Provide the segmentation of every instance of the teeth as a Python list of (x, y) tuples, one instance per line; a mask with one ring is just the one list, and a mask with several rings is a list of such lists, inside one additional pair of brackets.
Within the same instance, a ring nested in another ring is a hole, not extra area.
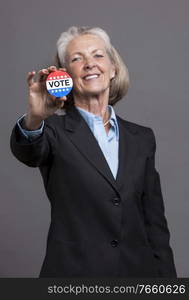
[(97, 78), (99, 76), (96, 74), (92, 75), (89, 75), (85, 77), (85, 80), (88, 80), (93, 78)]

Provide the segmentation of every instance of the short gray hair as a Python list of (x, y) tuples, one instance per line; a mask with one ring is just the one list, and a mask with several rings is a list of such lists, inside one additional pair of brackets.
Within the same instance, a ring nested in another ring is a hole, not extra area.
[[(58, 68), (62, 68), (66, 67), (66, 49), (69, 43), (76, 37), (82, 35), (88, 34), (92, 34), (99, 37), (104, 41), (107, 53), (111, 61), (115, 67), (115, 77), (111, 81), (110, 85), (109, 104), (113, 105), (117, 102), (123, 97), (127, 94), (130, 83), (129, 77), (129, 73), (127, 67), (116, 50), (111, 43), (110, 39), (107, 33), (102, 29), (98, 27), (81, 26), (81, 27), (72, 26), (66, 31), (61, 33), (60, 37), (57, 41), (57, 52), (55, 58), (55, 64)], [(64, 102), (63, 110), (68, 110), (69, 106), (73, 105), (74, 101), (72, 91), (67, 97), (67, 101)]]
[(57, 49), (60, 60), (60, 61), (64, 66), (66, 62), (66, 49), (70, 41), (76, 37), (80, 35), (87, 34), (92, 34), (97, 36), (101, 38), (105, 43), (107, 50), (109, 50), (110, 52), (111, 46), (110, 39), (106, 32), (102, 29), (98, 27), (95, 27), (91, 28), (88, 26), (84, 26), (80, 27), (72, 26), (66, 31), (61, 33), (61, 34), (57, 42)]

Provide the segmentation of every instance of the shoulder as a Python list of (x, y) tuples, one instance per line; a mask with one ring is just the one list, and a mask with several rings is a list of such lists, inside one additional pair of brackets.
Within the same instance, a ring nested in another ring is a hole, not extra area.
[(117, 119), (130, 130), (135, 133), (143, 135), (146, 135), (152, 137), (154, 134), (154, 132), (152, 128), (138, 123), (132, 122), (128, 120), (126, 120), (122, 118), (121, 117), (116, 115)]
[(148, 149), (149, 148), (153, 151), (155, 150), (156, 146), (156, 140), (154, 131), (155, 130), (150, 127), (124, 119), (119, 116), (116, 115), (117, 119), (121, 122), (122, 125), (132, 133), (135, 134), (136, 138), (138, 138), (142, 147), (146, 145), (148, 145)]

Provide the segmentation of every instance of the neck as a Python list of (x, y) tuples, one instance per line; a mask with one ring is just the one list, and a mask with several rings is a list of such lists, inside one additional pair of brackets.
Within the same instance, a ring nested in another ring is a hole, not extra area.
[(108, 103), (109, 95), (109, 91), (106, 92), (102, 95), (91, 95), (83, 97), (83, 96), (74, 94), (74, 102), (75, 106), (77, 106), (86, 110), (87, 111), (99, 116), (101, 116), (103, 120), (103, 122), (106, 122), (109, 118)]

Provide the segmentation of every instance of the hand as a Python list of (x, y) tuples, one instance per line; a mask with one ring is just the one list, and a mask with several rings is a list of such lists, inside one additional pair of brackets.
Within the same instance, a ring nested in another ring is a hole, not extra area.
[[(57, 69), (54, 65), (49, 67), (38, 71), (38, 76), (35, 82), (34, 77), (36, 73), (35, 71), (28, 73), (27, 78), (29, 97), (27, 112), (25, 119), (25, 124), (27, 128), (33, 130), (37, 129), (42, 121), (51, 115), (53, 115), (56, 110), (63, 107), (64, 101), (68, 100), (66, 96), (59, 98), (49, 94), (46, 88), (46, 79), (49, 74), (57, 70)], [(65, 67), (58, 70), (66, 71)]]

